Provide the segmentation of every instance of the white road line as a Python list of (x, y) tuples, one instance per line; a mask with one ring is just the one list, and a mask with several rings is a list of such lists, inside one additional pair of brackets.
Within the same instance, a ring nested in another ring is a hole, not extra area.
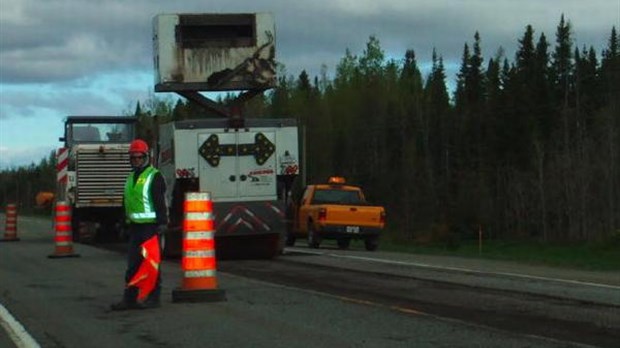
[(570, 284), (574, 284), (592, 286), (620, 290), (620, 286), (617, 286), (605, 284), (580, 281), (568, 279), (553, 278), (506, 272), (498, 272), (482, 271), (463, 268), (440, 266), (421, 263), (410, 262), (394, 261), (347, 255), (329, 254), (329, 256), (345, 258), (357, 259), (375, 262), (386, 263), (410, 265), (413, 266), (439, 269), (452, 270), (477, 274), (484, 274), (499, 275), (524, 278), (527, 279), (543, 280), (548, 281), (561, 282)]
[(495, 272), (474, 270), (465, 268), (442, 266), (413, 262), (396, 261), (366, 257), (347, 255), (341, 255), (333, 253), (318, 252), (301, 250), (294, 250), (298, 252), (316, 255), (323, 255), (340, 258), (347, 258), (380, 263), (406, 265), (411, 266), (429, 268), (443, 270), (449, 270), (484, 275), (500, 275), (528, 279), (550, 281), (571, 284), (583, 285), (618, 290), (620, 290), (620, 286), (597, 283), (587, 282), (577, 280), (553, 278), (506, 272)]
[(18, 348), (40, 348), (40, 346), (34, 339), (25, 329), (10, 313), (0, 302), (0, 324), (7, 332), (12, 340)]

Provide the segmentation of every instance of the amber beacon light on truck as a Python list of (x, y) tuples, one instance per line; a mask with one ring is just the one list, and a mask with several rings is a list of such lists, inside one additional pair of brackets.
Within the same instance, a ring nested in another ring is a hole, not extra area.
[(342, 185), (346, 183), (346, 181), (344, 177), (337, 176), (333, 176), (328, 179), (328, 184), (337, 184)]

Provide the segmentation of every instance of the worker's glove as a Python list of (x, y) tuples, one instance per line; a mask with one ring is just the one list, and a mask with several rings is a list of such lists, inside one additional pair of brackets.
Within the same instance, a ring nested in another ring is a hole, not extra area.
[(165, 234), (167, 229), (167, 225), (163, 224), (162, 225), (158, 225), (156, 230), (158, 235), (161, 236)]

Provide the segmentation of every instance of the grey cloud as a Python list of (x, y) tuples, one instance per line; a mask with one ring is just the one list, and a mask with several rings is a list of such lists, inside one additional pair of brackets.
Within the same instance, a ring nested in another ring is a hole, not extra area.
[(121, 10), (111, 2), (105, 2), (106, 6), (93, 5), (85, 1), (51, 1), (39, 2), (24, 1), (23, 19), (3, 23), (0, 38), (2, 45), (0, 52), (0, 74), (3, 83), (40, 82), (60, 81), (77, 78), (102, 71), (110, 71), (121, 68), (134, 67), (149, 60), (145, 59), (144, 54), (150, 47), (150, 36), (146, 27), (140, 24), (139, 19), (133, 18), (133, 14), (140, 13), (139, 9), (128, 5), (126, 9)]
[[(48, 114), (52, 114), (58, 117), (64, 117), (68, 115), (117, 115), (124, 111), (133, 111), (130, 104), (143, 97), (147, 91), (146, 84), (143, 88), (141, 83), (122, 83), (122, 79), (118, 75), (109, 77), (110, 83), (102, 83), (89, 78), (65, 83), (51, 84), (35, 84), (34, 92), (18, 86), (4, 88), (2, 92), (2, 108), (0, 108), (0, 120), (7, 121), (14, 118), (27, 117), (39, 117), (46, 109)], [(123, 105), (123, 103), (127, 103), (126, 110), (119, 110), (119, 104)]]
[[(485, 57), (491, 57), (500, 46), (506, 48), (508, 59), (512, 59), (517, 42), (527, 24), (532, 24), (538, 35), (543, 31), (552, 44), (560, 14), (564, 12), (574, 25), (577, 43), (592, 45), (598, 50), (603, 47), (613, 25), (618, 25), (620, 0), (592, 0), (586, 3), (580, 0), (517, 1), (507, 0), (489, 1), (483, 0), (403, 1), (389, 0), (381, 2), (372, 1), (318, 0), (311, 2), (276, 0), (252, 1), (233, 0), (209, 2), (191, 0), (180, 3), (163, 0), (89, 0), (21, 0), (14, 6), (20, 9), (3, 15), (0, 33), (0, 76), (3, 83), (27, 83), (71, 80), (89, 75), (124, 69), (151, 69), (151, 19), (158, 13), (203, 12), (247, 12), (270, 11), (275, 13), (278, 39), (278, 59), (285, 64), (290, 72), (296, 74), (303, 68), (316, 75), (322, 64), (327, 64), (332, 72), (347, 47), (355, 54), (361, 53), (369, 36), (376, 35), (387, 52), (398, 57), (410, 48), (415, 50), (419, 60), (429, 60), (433, 46), (447, 60), (459, 60), (464, 42), (472, 42), (475, 31), (480, 31)], [(3, 8), (11, 0), (0, 0)], [(601, 24), (607, 27), (601, 32)]]

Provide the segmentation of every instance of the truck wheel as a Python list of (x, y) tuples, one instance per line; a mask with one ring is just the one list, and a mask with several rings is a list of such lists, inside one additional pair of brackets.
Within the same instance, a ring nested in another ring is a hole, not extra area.
[(338, 248), (341, 249), (348, 249), (350, 244), (350, 238), (342, 238), (337, 240)]
[(378, 247), (378, 237), (371, 237), (366, 239), (365, 240), (365, 247), (367, 251), (375, 251)]
[(320, 237), (313, 227), (312, 223), (308, 223), (308, 246), (311, 248), (315, 248), (315, 249), (319, 248), (320, 242)]

